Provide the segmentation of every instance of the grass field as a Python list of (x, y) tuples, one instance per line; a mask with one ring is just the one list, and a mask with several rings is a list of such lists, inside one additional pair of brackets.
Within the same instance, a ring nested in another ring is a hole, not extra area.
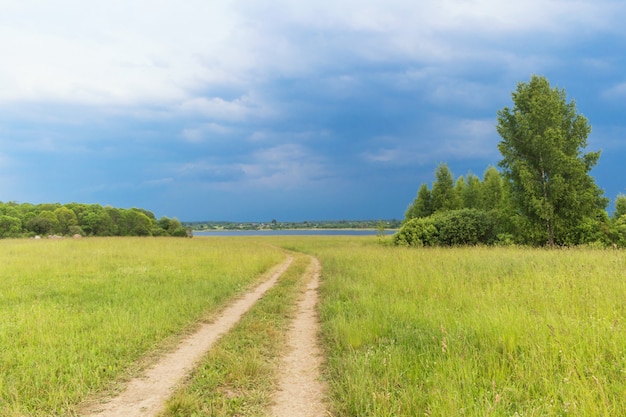
[(328, 355), (328, 371), (335, 416), (626, 416), (626, 253), (622, 251), (499, 248), (405, 249), (378, 246), (373, 241), (335, 238), (331, 240), (285, 241), (282, 245), (315, 254), (323, 263), (322, 309), (323, 335)]
[(136, 360), (167, 345), (167, 341), (188, 330), (200, 319), (207, 316), (229, 298), (248, 287), (260, 274), (284, 258), (284, 253), (277, 249), (251, 241), (216, 239), (176, 239), (106, 238), (74, 240), (0, 240), (0, 384), (0, 416), (71, 415), (76, 404), (87, 396), (100, 391), (113, 388), (112, 383), (137, 370)]
[[(626, 416), (626, 251), (582, 249), (554, 250), (515, 248), (451, 248), (407, 249), (378, 245), (376, 237), (209, 238), (186, 239), (95, 239), (52, 241), (12, 240), (0, 242), (0, 416), (70, 415), (77, 402), (89, 395), (116, 387), (113, 383), (138, 370), (136, 361), (162, 347), (237, 292), (250, 285), (258, 275), (285, 257), (280, 247), (316, 255), (322, 263), (321, 305), (322, 339), (327, 356), (325, 377), (329, 384), (332, 416)], [(171, 401), (168, 415), (212, 415), (262, 415), (274, 363), (289, 310), (289, 302), (299, 285), (296, 279), (304, 261), (297, 261), (280, 285), (212, 352), (186, 388)], [(272, 343), (263, 345), (267, 333)]]

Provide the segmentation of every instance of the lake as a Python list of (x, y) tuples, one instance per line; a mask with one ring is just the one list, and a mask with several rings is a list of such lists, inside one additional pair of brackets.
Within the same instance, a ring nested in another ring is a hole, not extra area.
[[(288, 229), (284, 230), (230, 230), (208, 231), (193, 231), (194, 236), (295, 236), (313, 236), (317, 235), (326, 236), (374, 236), (378, 234), (378, 230), (372, 229)], [(389, 229), (384, 231), (387, 236), (396, 232), (396, 230)]]

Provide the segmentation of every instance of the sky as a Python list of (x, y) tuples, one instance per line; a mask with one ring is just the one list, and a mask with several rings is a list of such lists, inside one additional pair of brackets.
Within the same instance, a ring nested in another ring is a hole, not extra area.
[(446, 162), (456, 177), (471, 172), (481, 177), (486, 168), (499, 162), (496, 113), (505, 106), (512, 106), (511, 94), (519, 82), (528, 82), (533, 74), (545, 76), (553, 86), (563, 88), (592, 126), (587, 151), (603, 150), (601, 158), (591, 173), (610, 200), (626, 190), (626, 38), (626, 2), (619, 0), (529, 0), (514, 2), (495, 0), (63, 0), (0, 0), (0, 201), (25, 203), (74, 202), (149, 209), (158, 217), (175, 217), (180, 220), (279, 221), (402, 219), (421, 183), (432, 183), (437, 165)]

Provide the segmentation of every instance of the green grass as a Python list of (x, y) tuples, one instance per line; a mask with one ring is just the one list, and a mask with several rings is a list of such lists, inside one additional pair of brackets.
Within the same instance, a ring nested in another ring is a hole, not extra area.
[[(92, 394), (106, 390), (137, 367), (145, 355), (158, 350), (232, 296), (250, 285), (259, 274), (280, 261), (285, 255), (268, 244), (313, 254), (322, 261), (321, 311), (323, 344), (327, 357), (325, 373), (334, 416), (626, 416), (626, 252), (594, 249), (554, 250), (507, 248), (406, 249), (378, 245), (376, 237), (316, 237), (218, 238), (203, 239), (87, 239), (80, 241), (0, 241), (0, 416), (71, 415), (77, 402)], [(264, 415), (289, 316), (305, 262), (300, 257), (275, 289), (271, 290), (234, 330), (221, 340), (185, 388), (170, 401), (168, 415)]]
[(183, 332), (187, 331), (230, 298), (251, 285), (259, 275), (284, 258), (284, 252), (251, 240), (205, 239), (174, 239), (108, 238), (73, 240), (0, 240), (0, 391), (0, 416), (29, 416), (72, 415), (76, 405), (87, 396), (113, 387), (113, 383), (136, 371), (137, 361), (146, 355), (161, 349)]
[(284, 351), (285, 335), (296, 306), (296, 300), (307, 281), (304, 272), (309, 262), (309, 257), (298, 255), (295, 261), (280, 279), (276, 286), (268, 291), (229, 333), (219, 340), (209, 353), (206, 359), (193, 374), (184, 386), (168, 401), (167, 410), (160, 417), (243, 416), (258, 416), (265, 415), (275, 384), (275, 375), (280, 354)]
[(323, 263), (323, 277), (321, 310), (325, 348), (328, 354), (327, 373), (330, 382), (334, 416), (612, 416), (626, 415), (626, 254), (621, 251), (499, 248), (407, 249), (378, 246), (372, 238), (322, 238), (303, 240), (283, 240), (282, 245), (316, 254)]

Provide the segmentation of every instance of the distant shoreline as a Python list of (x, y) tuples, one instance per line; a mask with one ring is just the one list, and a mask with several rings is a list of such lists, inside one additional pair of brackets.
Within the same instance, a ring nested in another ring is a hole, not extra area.
[(402, 221), (393, 219), (394, 220), (337, 220), (315, 221), (287, 222), (280, 222), (273, 220), (266, 222), (244, 222), (222, 221), (210, 221), (182, 222), (183, 226), (191, 228), (194, 232), (203, 231), (223, 231), (256, 230), (260, 231), (283, 230), (379, 230), (382, 226), (385, 230), (392, 229), (400, 229)]
[[(377, 229), (302, 229), (270, 229), (234, 230), (230, 229), (214, 230), (193, 230), (194, 236), (295, 236), (299, 235), (304, 236), (374, 236), (380, 233)], [(384, 229), (384, 235), (390, 235), (395, 233), (398, 229)]]

